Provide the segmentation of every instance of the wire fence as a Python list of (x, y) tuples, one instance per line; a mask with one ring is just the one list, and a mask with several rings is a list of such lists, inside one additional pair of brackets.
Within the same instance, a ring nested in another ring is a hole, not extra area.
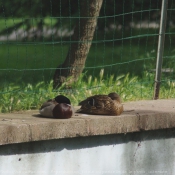
[[(98, 19), (91, 46), (87, 56), (83, 71), (80, 75), (78, 80), (70, 86), (64, 85), (57, 89), (53, 89), (53, 76), (58, 66), (63, 63), (69, 50), (74, 43), (81, 42), (71, 38), (76, 29), (74, 29), (75, 23), (79, 22), (79, 28), (81, 25), (81, 19), (90, 18), (87, 16), (80, 16), (83, 10), (81, 6), (82, 1), (60, 0), (56, 2), (52, 0), (48, 1), (22, 1), (15, 0), (13, 4), (3, 1), (0, 2), (0, 40), (1, 48), (0, 55), (1, 59), (0, 70), (0, 111), (3, 112), (24, 109), (36, 109), (45, 98), (50, 98), (60, 93), (68, 95), (75, 105), (80, 100), (90, 95), (115, 91), (121, 94), (123, 101), (146, 99), (153, 99), (156, 70), (156, 64), (160, 24), (162, 4), (162, 0), (128, 0), (115, 1), (109, 0), (103, 0), (99, 16), (95, 16)], [(163, 55), (163, 60), (161, 74), (160, 98), (171, 98), (175, 97), (174, 85), (175, 87), (174, 72), (175, 50), (174, 46), (175, 42), (175, 3), (171, 0), (168, 1)], [(59, 69), (67, 69), (70, 67), (61, 67)], [(88, 5), (91, 0), (86, 0)]]

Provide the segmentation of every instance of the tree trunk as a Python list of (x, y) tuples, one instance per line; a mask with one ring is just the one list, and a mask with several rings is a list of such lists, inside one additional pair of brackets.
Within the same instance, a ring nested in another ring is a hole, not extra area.
[(80, 18), (77, 22), (75, 26), (74, 33), (72, 36), (71, 40), (71, 44), (66, 58), (63, 64), (59, 65), (56, 70), (53, 79), (53, 88), (55, 89), (59, 87), (64, 83), (66, 82), (67, 85), (69, 85), (77, 80), (80, 74), (82, 73), (88, 53), (92, 42), (93, 37), (97, 22), (97, 18), (99, 14), (103, 0), (81, 0), (80, 13)]

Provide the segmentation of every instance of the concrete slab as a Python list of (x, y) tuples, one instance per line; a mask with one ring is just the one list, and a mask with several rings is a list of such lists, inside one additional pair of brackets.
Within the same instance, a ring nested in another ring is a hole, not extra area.
[[(38, 111), (35, 110), (31, 111), (24, 111), (13, 113), (4, 114), (0, 114), (0, 145), (36, 141), (56, 139), (64, 138), (81, 137), (98, 135), (117, 134), (124, 133), (137, 132), (145, 130), (153, 130), (162, 129), (175, 128), (175, 99), (171, 99), (169, 100), (160, 100), (140, 101), (125, 103), (124, 106), (124, 111), (122, 115), (118, 116), (107, 116), (91, 115), (75, 113), (75, 115), (70, 119), (56, 119), (44, 118), (40, 116)], [(75, 108), (78, 109), (78, 107)]]

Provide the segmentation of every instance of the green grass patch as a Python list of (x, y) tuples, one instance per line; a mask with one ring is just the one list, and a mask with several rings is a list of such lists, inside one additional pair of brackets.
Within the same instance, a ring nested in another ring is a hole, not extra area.
[[(153, 95), (154, 74), (146, 72), (144, 72), (142, 79), (137, 76), (132, 76), (129, 74), (121, 75), (116, 77), (113, 75), (109, 76), (108, 79), (104, 79), (104, 70), (102, 69), (99, 74), (100, 75), (94, 76), (87, 76), (87, 74), (82, 74), (77, 82), (73, 84), (71, 89), (66, 89), (64, 85), (57, 90), (58, 91), (53, 91), (52, 86), (52, 81), (47, 84), (43, 81), (33, 85), (32, 84), (28, 84), (22, 88), (21, 86), (13, 84), (5, 87), (1, 90), (4, 93), (0, 93), (0, 112), (10, 112), (22, 110), (39, 109), (42, 103), (46, 100), (54, 97), (59, 94), (63, 94), (70, 98), (73, 105), (77, 105), (80, 101), (92, 95), (99, 94), (107, 94), (111, 92), (115, 92), (119, 93), (123, 101), (123, 102), (139, 100), (148, 99), (152, 99)], [(175, 98), (175, 82), (171, 81), (167, 81), (162, 83), (160, 94), (160, 98)]]
[[(78, 102), (91, 95), (100, 94), (107, 94), (113, 91), (118, 92), (121, 96), (124, 102), (129, 101), (145, 99), (152, 99), (153, 95), (154, 78), (155, 72), (150, 72), (151, 69), (155, 69), (156, 65), (157, 40), (157, 36), (135, 38), (129, 36), (135, 36), (143, 33), (147, 30), (133, 30), (128, 32), (122, 31), (114, 33), (104, 33), (99, 36), (100, 32), (94, 36), (94, 41), (100, 41), (96, 43), (94, 42), (91, 47), (86, 62), (85, 68), (78, 81), (72, 85), (72, 89), (67, 89), (63, 86), (57, 91), (53, 91), (52, 86), (52, 80), (56, 67), (63, 62), (66, 57), (69, 48), (69, 44), (54, 44), (50, 41), (57, 41), (55, 38), (48, 41), (37, 41), (32, 37), (29, 42), (14, 42), (3, 44), (1, 42), (0, 59), (1, 57), (0, 72), (0, 112), (8, 112), (33, 109), (39, 109), (41, 103), (47, 99), (52, 98), (59, 94), (63, 94), (69, 97), (74, 105), (78, 105)], [(162, 81), (160, 94), (160, 98), (175, 98), (175, 93), (174, 89), (175, 83), (175, 77), (174, 73), (162, 73)], [(166, 38), (163, 62), (163, 68), (171, 68), (175, 70), (175, 51), (172, 45), (174, 41), (172, 37)], [(6, 21), (9, 26), (13, 23), (13, 19), (8, 19), (12, 21)], [(46, 19), (45, 23), (49, 24), (49, 19)], [(148, 33), (154, 32), (158, 31), (149, 30)], [(61, 38), (69, 42), (68, 38)], [(117, 41), (114, 39), (120, 39)]]
[(0, 79), (1, 85), (5, 83), (5, 84), (12, 83), (21, 84), (21, 82), (25, 83), (25, 84), (29, 83), (33, 84), (42, 81), (49, 82), (52, 78), (54, 71), (58, 64), (62, 63), (67, 53), (68, 47), (63, 45), (61, 47), (57, 45), (24, 45), (15, 45), (8, 44), (4, 45), (1, 45), (1, 50), (0, 55), (1, 59), (0, 72)]
[[(63, 62), (66, 57), (68, 51), (69, 45), (67, 44), (45, 44), (41, 42), (41, 44), (37, 44), (34, 42), (29, 45), (25, 44), (2, 44), (0, 54), (1, 61), (0, 68), (0, 87), (4, 84), (12, 83), (21, 84), (21, 82), (28, 84), (35, 84), (42, 81), (49, 82), (51, 81), (54, 73), (57, 66)], [(127, 43), (122, 46), (110, 44), (106, 45), (102, 44), (93, 44), (88, 55), (84, 71), (89, 75), (96, 76), (101, 69), (105, 70), (104, 78), (113, 74), (117, 76), (121, 74), (127, 74), (128, 72), (132, 75), (141, 77), (144, 71), (149, 71), (156, 68), (156, 44), (153, 48), (153, 45), (141, 46)], [(169, 49), (165, 48), (163, 66), (165, 68), (175, 68), (175, 53), (173, 49)], [(172, 74), (170, 75), (174, 78)]]

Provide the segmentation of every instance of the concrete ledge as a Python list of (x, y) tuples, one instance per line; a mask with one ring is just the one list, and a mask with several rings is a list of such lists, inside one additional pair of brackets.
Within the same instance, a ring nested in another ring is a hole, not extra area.
[(157, 100), (155, 101), (142, 101), (132, 102), (124, 104), (125, 112), (120, 116), (97, 116), (81, 114), (77, 114), (70, 119), (62, 120), (64, 119), (55, 119), (41, 118), (38, 113), (38, 111), (25, 111), (16, 113), (4, 114), (0, 114), (0, 145), (10, 144), (15, 143), (21, 143), (25, 142), (47, 140), (64, 138), (81, 137), (98, 135), (117, 134), (124, 133), (137, 132), (145, 130), (153, 130), (162, 129), (175, 128), (175, 100)]

